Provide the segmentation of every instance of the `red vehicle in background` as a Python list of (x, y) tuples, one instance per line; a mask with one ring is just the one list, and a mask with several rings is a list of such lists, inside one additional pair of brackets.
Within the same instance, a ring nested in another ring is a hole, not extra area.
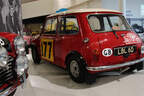
[(26, 79), (28, 76), (27, 69), (28, 71), (28, 58), (26, 56), (25, 47), (25, 43), (22, 37), (17, 34), (13, 33), (4, 32), (0, 32), (0, 96), (14, 96), (16, 90), (18, 86), (19, 86), (24, 83)]
[(31, 45), (31, 39), (32, 37), (31, 36), (23, 35), (23, 37), (28, 47)]
[(92, 80), (93, 75), (97, 73), (108, 71), (112, 71), (116, 69), (122, 70), (121, 72), (129, 67), (129, 70), (143, 70), (144, 52), (144, 46), (141, 39), (137, 35), (137, 34), (133, 32), (121, 12), (116, 11), (112, 10), (102, 9), (78, 9), (76, 10), (69, 10), (64, 12), (58, 13), (52, 15), (47, 17), (44, 27), (40, 36), (36, 39), (32, 41), (32, 56), (35, 63), (40, 63), (40, 60), (46, 60), (50, 62), (68, 70), (69, 74), (73, 80), (80, 83), (88, 80)]
[(26, 32), (23, 32), (23, 38), (25, 42), (25, 47), (27, 55), (29, 53), (29, 49), (31, 46), (31, 44), (32, 36), (26, 34)]

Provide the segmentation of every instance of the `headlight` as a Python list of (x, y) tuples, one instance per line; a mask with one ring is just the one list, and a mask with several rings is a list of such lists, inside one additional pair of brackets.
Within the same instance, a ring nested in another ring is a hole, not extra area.
[(17, 36), (14, 41), (14, 43), (17, 54), (24, 54), (25, 52), (25, 43), (23, 38), (19, 36)]
[(0, 47), (0, 67), (7, 67), (8, 55), (8, 54), (5, 48), (4, 47)]
[(24, 74), (25, 71), (28, 67), (28, 58), (26, 57), (25, 50), (25, 42), (23, 38), (19, 36), (17, 36), (14, 41), (14, 45), (15, 45), (16, 52), (18, 55), (16, 61), (16, 66), (17, 64), (16, 71), (19, 76), (20, 75)]
[(144, 54), (144, 46), (141, 46), (141, 54)]
[(17, 66), (16, 71), (18, 75), (22, 75), (24, 72), (28, 67), (28, 58), (25, 56), (18, 56), (16, 62)]

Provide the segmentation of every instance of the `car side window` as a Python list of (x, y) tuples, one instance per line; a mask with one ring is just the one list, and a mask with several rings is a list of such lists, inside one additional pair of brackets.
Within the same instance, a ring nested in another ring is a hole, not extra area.
[(57, 24), (57, 19), (55, 18), (51, 18), (47, 20), (45, 25), (44, 28), (44, 34), (56, 34)]
[(62, 17), (61, 19), (60, 28), (60, 32), (58, 33), (63, 34), (74, 34), (78, 32), (79, 30), (77, 19), (75, 16), (65, 16), (67, 17)]
[(101, 30), (101, 27), (99, 18), (95, 16), (91, 16), (91, 18), (90, 16), (88, 20), (92, 30)]

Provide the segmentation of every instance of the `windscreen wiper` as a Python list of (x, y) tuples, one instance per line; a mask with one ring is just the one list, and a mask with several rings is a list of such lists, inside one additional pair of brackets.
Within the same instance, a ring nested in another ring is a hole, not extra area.
[(115, 35), (117, 39), (119, 39), (118, 35), (117, 35), (115, 30), (112, 30), (113, 34)]
[(117, 35), (115, 30), (112, 28), (113, 26), (108, 16), (107, 18), (108, 22), (111, 28), (113, 33), (116, 37), (118, 40), (118, 35)]

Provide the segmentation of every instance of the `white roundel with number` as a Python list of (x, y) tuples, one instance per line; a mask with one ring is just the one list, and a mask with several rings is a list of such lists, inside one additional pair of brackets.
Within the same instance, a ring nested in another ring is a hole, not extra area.
[(0, 45), (3, 46), (6, 44), (4, 42), (1, 38), (0, 40)]
[(112, 49), (110, 48), (105, 48), (104, 50), (103, 48), (102, 54), (103, 56), (108, 57), (112, 55), (113, 53)]

